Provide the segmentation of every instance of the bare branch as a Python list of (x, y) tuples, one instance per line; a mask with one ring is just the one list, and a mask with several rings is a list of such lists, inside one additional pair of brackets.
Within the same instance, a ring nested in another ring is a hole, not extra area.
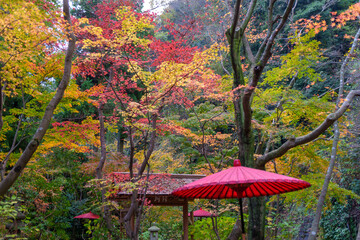
[(286, 22), (287, 21), (293, 7), (295, 0), (290, 0), (288, 3), (287, 7), (282, 17), (280, 22), (274, 31), (272, 31), (268, 40), (265, 47), (264, 52), (261, 57), (260, 62), (261, 66), (265, 66), (268, 60), (271, 56), (271, 49), (274, 43), (275, 39), (284, 26)]
[(245, 32), (244, 35), (242, 39), (243, 47), (244, 45), (245, 54), (246, 58), (247, 58), (251, 65), (255, 65), (256, 61), (255, 63), (255, 58), (251, 49), (247, 38)]

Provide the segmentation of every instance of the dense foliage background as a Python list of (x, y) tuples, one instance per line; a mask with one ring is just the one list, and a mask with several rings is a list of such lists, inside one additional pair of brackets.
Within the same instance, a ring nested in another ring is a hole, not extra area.
[[(75, 34), (77, 41), (76, 52), (72, 60), (72, 77), (64, 95), (51, 120), (51, 124), (39, 147), (17, 181), (0, 201), (0, 238), (50, 239), (127, 239), (124, 213), (127, 204), (109, 201), (110, 190), (115, 187), (108, 177), (111, 172), (199, 174), (210, 174), (229, 167), (238, 156), (239, 148), (235, 130), (233, 72), (225, 32), (231, 27), (233, 1), (203, 0), (174, 0), (167, 4), (165, 10), (158, 15), (141, 11), (142, 3), (129, 0), (77, 0), (72, 2), (72, 25), (68, 26), (62, 18), (61, 8), (56, 1), (0, 0), (0, 53), (1, 123), (0, 142), (1, 180), (3, 181), (34, 135), (47, 105), (61, 81), (69, 28)], [(330, 1), (326, 0), (316, 1), (299, 0), (293, 10), (286, 26), (276, 40), (272, 54), (252, 99), (252, 118), (254, 142), (254, 158), (281, 146), (291, 136), (302, 136), (313, 130), (334, 110), (339, 88), (340, 68), (359, 28), (360, 5), (354, 0)], [(286, 154), (267, 163), (266, 170), (303, 179), (311, 183), (312, 187), (301, 191), (266, 198), (266, 239), (307, 239), (329, 163), (334, 130), (328, 128), (318, 139), (289, 150)], [(340, 137), (336, 162), (321, 218), (319, 239), (356, 239), (360, 218), (359, 198), (360, 192), (360, 105), (358, 97), (339, 121)], [(190, 204), (189, 210), (201, 208), (217, 213), (219, 217), (195, 221), (190, 230), (196, 239), (216, 239), (215, 229), (219, 229), (218, 234), (222, 240), (229, 235), (238, 216), (236, 200), (207, 201), (196, 200)], [(180, 239), (182, 232), (182, 208), (145, 206), (139, 216), (141, 220), (137, 234), (140, 239), (149, 239), (148, 229), (154, 221), (160, 228), (160, 239)], [(266, 33), (268, 1), (259, 1), (247, 28), (247, 35), (252, 51), (259, 49)], [(359, 44), (345, 68), (345, 94), (352, 89), (359, 89)], [(72, 217), (90, 211), (101, 216), (99, 220), (80, 220)], [(246, 82), (250, 77), (250, 62), (244, 56), (241, 60)], [(274, 16), (282, 13), (286, 7), (286, 1), (279, 1), (274, 10)]]

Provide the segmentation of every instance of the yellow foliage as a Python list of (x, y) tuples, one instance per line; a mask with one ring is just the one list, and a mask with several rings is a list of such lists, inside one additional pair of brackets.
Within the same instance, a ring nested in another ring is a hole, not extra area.
[[(31, 91), (27, 91), (27, 89), (36, 89), (42, 80), (44, 81), (49, 72), (60, 72), (61, 68), (58, 63), (58, 58), (53, 56), (61, 54), (50, 52), (46, 45), (64, 38), (59, 30), (63, 28), (59, 22), (53, 21), (56, 25), (50, 26), (46, 25), (46, 19), (50, 17), (30, 1), (19, 0), (11, 1), (7, 1), (1, 0), (0, 18), (1, 34), (2, 37), (0, 53), (0, 61), (3, 65), (0, 69), (0, 73), (6, 84), (5, 94), (10, 96), (18, 94), (17, 88), (21, 85), (27, 94), (35, 94)], [(39, 59), (39, 55), (42, 56), (42, 66), (33, 64)], [(51, 17), (55, 20), (61, 16), (55, 15)]]

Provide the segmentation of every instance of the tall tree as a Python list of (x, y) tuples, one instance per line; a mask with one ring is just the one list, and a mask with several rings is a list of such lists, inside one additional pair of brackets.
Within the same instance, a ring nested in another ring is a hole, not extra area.
[[(315, 240), (317, 235), (320, 219), (328, 188), (336, 161), (338, 144), (340, 139), (340, 130), (337, 120), (334, 124), (334, 137), (332, 145), (329, 166), (326, 174), (325, 179), (319, 198), (314, 219), (313, 220), (310, 232), (309, 240)], [(354, 53), (356, 49), (360, 36), (360, 27), (355, 36), (350, 50), (347, 54), (341, 66), (339, 77), (339, 88), (338, 97), (336, 101), (336, 109), (338, 109), (341, 102), (343, 98), (344, 92), (345, 80), (346, 68)], [(360, 3), (350, 6), (350, 9), (339, 16), (339, 20), (337, 21), (339, 26), (343, 25), (346, 21), (352, 19), (356, 16), (360, 21)], [(346, 15), (353, 15), (351, 18)]]
[[(165, 125), (162, 118), (163, 108), (175, 104), (185, 104), (191, 106), (202, 95), (207, 95), (215, 92), (219, 77), (206, 67), (215, 59), (217, 49), (213, 47), (203, 51), (188, 46), (185, 40), (174, 34), (172, 41), (161, 41), (152, 36), (153, 23), (150, 15), (137, 13), (131, 6), (121, 4), (115, 7), (108, 7), (114, 2), (110, 2), (97, 6), (95, 13), (102, 17), (100, 22), (98, 18), (92, 19), (79, 19), (79, 23), (84, 24), (79, 33), (79, 40), (82, 44), (83, 54), (77, 63), (79, 78), (91, 78), (95, 84), (89, 91), (93, 93), (93, 97), (98, 100), (93, 102), (99, 110), (99, 117), (103, 118), (102, 112), (107, 106), (111, 106), (107, 119), (113, 122), (120, 120), (121, 127), (125, 129), (129, 145), (125, 150), (131, 180), (135, 185), (150, 169), (150, 160), (157, 144), (157, 136)], [(132, 239), (137, 239), (140, 228), (143, 205), (145, 196), (135, 189), (132, 193), (131, 205), (124, 219), (127, 235)], [(101, 145), (101, 157), (96, 172), (98, 178), (102, 178), (102, 169), (106, 160), (106, 144), (104, 136), (105, 127), (102, 123), (100, 127)], [(131, 223), (135, 216), (137, 220), (134, 227)]]
[[(268, 162), (284, 155), (291, 149), (310, 142), (318, 137), (328, 129), (337, 119), (341, 117), (349, 106), (354, 97), (360, 95), (360, 91), (350, 91), (340, 107), (334, 113), (328, 114), (321, 124), (314, 128), (304, 135), (296, 136), (292, 135), (271, 150), (264, 148), (261, 155), (261, 153), (254, 155), (255, 149), (255, 140), (253, 122), (253, 112), (252, 107), (254, 94), (263, 75), (265, 68), (269, 65), (269, 61), (273, 54), (275, 42), (286, 25), (290, 16), (294, 10), (295, 0), (279, 3), (275, 0), (270, 0), (267, 8), (266, 35), (263, 41), (258, 48), (252, 47), (247, 36), (247, 28), (252, 17), (261, 17), (254, 14), (257, 4), (257, 0), (245, 1), (237, 0), (234, 8), (233, 23), (227, 34), (230, 47), (230, 54), (233, 72), (234, 101), (236, 129), (239, 151), (238, 156), (241, 161), (242, 165), (263, 169)], [(264, 198), (253, 198), (249, 200), (249, 214), (248, 239), (264, 239), (265, 215), (265, 209)], [(228, 239), (237, 239), (239, 228), (235, 226), (232, 234)], [(249, 65), (248, 69), (245, 73), (243, 67), (244, 63), (241, 58), (243, 53)], [(276, 9), (284, 9), (281, 14), (275, 16)], [(242, 12), (244, 16), (239, 18)], [(258, 49), (255, 53), (253, 49)]]
[[(71, 30), (71, 24), (69, 8), (69, 4), (67, 0), (63, 0), (63, 12), (65, 21), (67, 24), (65, 31), (69, 40), (68, 47), (66, 53), (64, 67), (63, 76), (59, 84), (56, 92), (54, 96), (50, 101), (47, 106), (44, 114), (37, 130), (19, 158), (11, 170), (6, 176), (0, 183), (0, 196), (3, 196), (15, 182), (37, 149), (41, 142), (48, 128), (55, 109), (59, 103), (63, 96), (70, 79), (72, 60), (75, 49), (75, 44), (76, 40), (74, 35)], [(42, 44), (40, 41), (38, 44)], [(0, 97), (3, 99), (3, 96)], [(21, 31), (21, 27), (19, 30)]]

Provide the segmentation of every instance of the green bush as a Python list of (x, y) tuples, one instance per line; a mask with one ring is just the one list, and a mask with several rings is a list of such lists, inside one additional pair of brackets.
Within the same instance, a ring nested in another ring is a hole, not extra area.
[[(194, 224), (191, 225), (189, 229), (190, 234), (194, 236), (194, 239), (201, 240), (210, 240), (217, 239), (216, 235), (213, 229), (212, 219), (210, 218), (206, 218), (204, 219), (195, 221)], [(230, 217), (218, 217), (217, 220), (217, 228), (219, 232), (219, 235), (221, 239), (226, 239), (226, 238), (230, 233), (236, 221), (236, 218)]]

